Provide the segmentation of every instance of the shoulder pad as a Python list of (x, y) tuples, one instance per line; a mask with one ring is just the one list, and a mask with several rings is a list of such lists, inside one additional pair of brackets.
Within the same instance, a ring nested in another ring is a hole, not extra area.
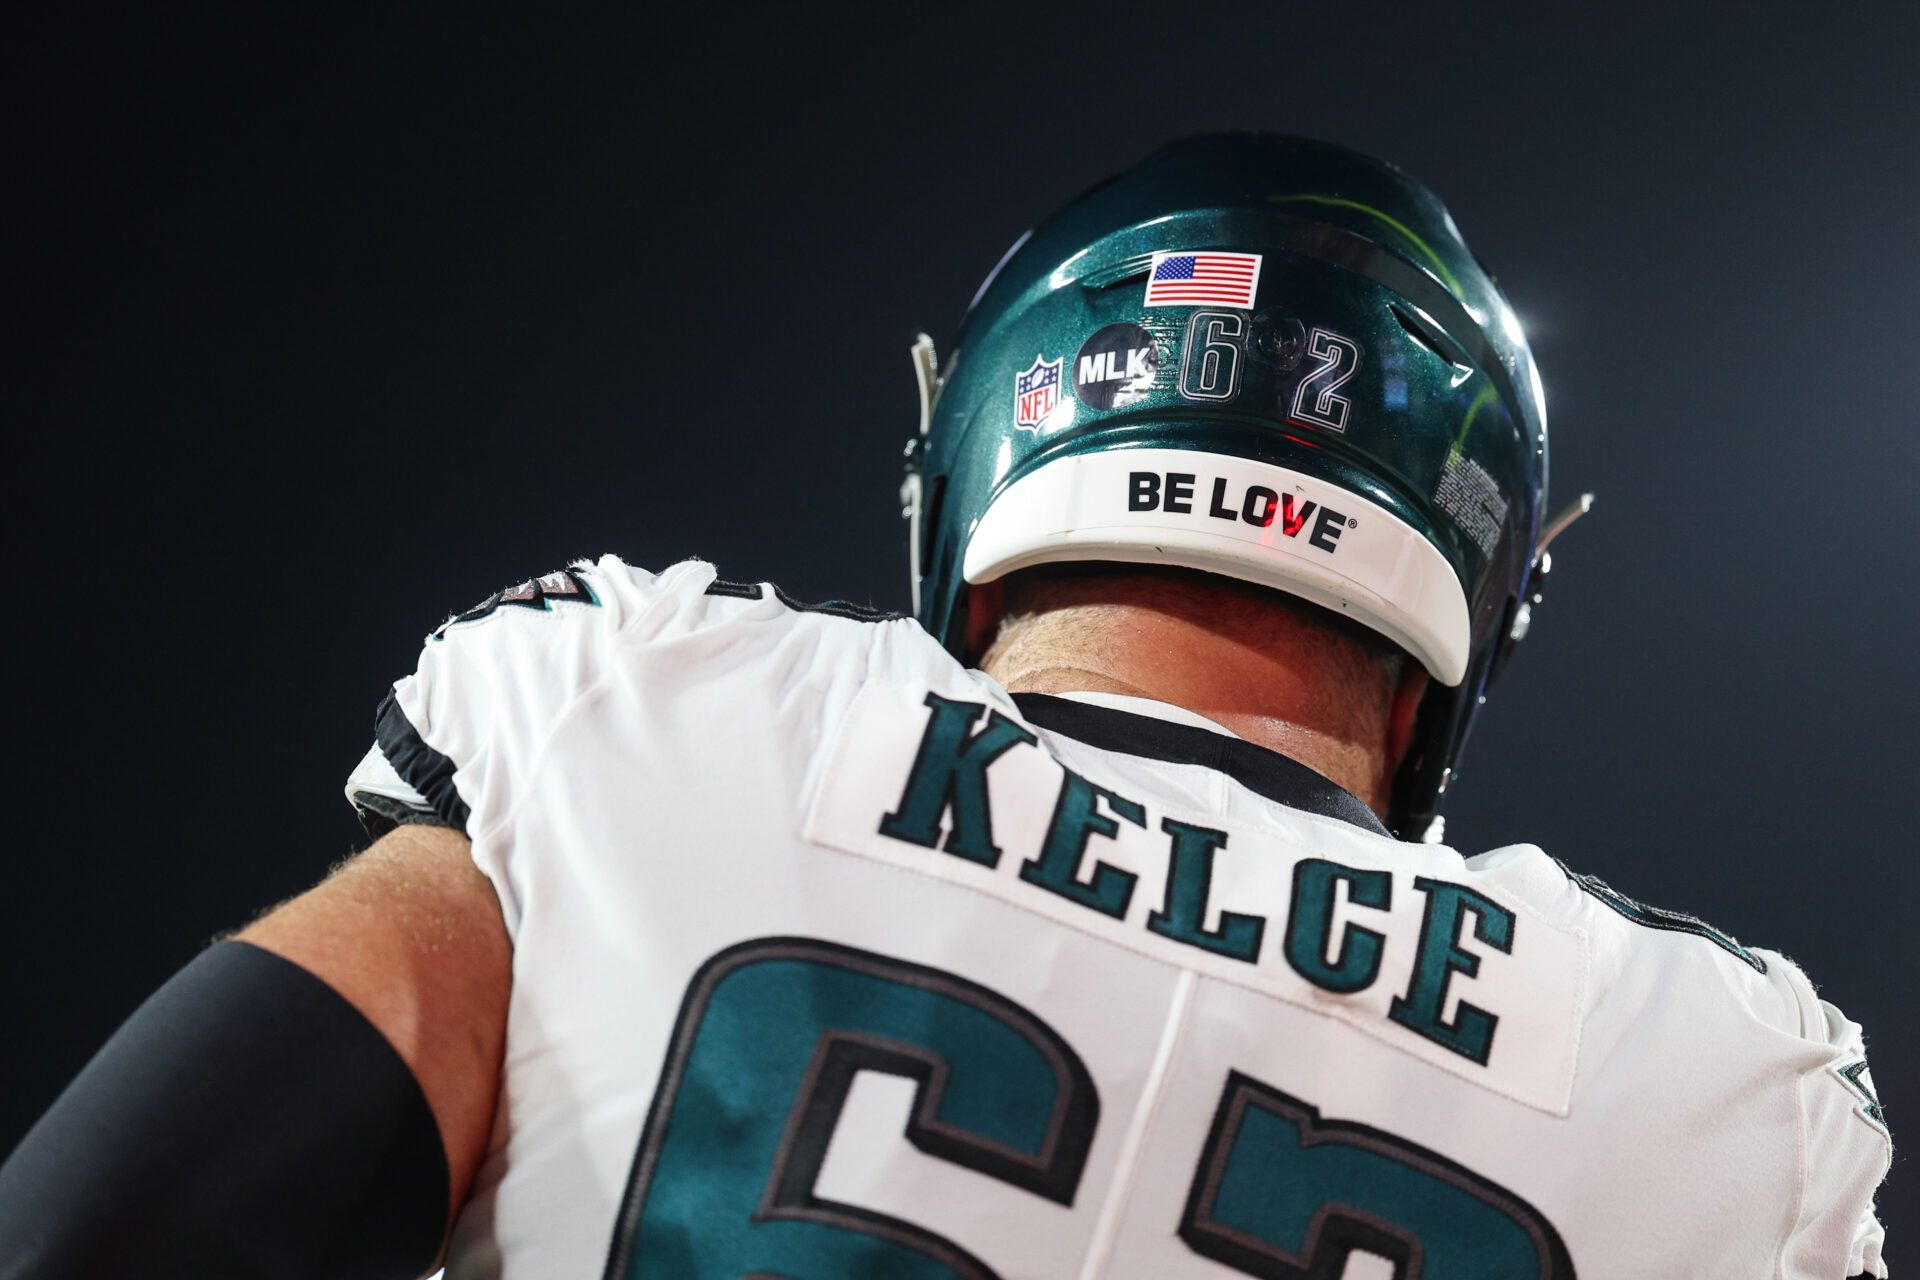
[(396, 682), (376, 714), (374, 750), (351, 775), (346, 791), (371, 835), (403, 822), (426, 821), (477, 832), (506, 803), (510, 787), (483, 785), (490, 775), (504, 783), (525, 753), (537, 749), (566, 710), (605, 671), (607, 651), (620, 629), (645, 616), (666, 596), (704, 566), (689, 562), (655, 576), (608, 555), (596, 562), (581, 562), (513, 585), (446, 619), (426, 638), (415, 672)]
[[(375, 834), (400, 821), (431, 820), (479, 835), (505, 817), (573, 707), (613, 680), (739, 681), (745, 662), (767, 686), (816, 677), (825, 662), (864, 664), (872, 633), (842, 630), (843, 622), (878, 623), (905, 616), (843, 601), (804, 604), (772, 584), (718, 579), (711, 564), (684, 560), (655, 575), (608, 555), (519, 582), (448, 618), (426, 638), (415, 672), (395, 683), (376, 723), (376, 761), (364, 762), (348, 785), (349, 797)], [(655, 665), (652, 653), (672, 654), (667, 668)], [(741, 644), (742, 627), (752, 631), (752, 643)]]

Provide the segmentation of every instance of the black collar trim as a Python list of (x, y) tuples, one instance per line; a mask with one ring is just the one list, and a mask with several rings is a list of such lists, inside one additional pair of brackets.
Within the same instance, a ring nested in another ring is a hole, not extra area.
[(1099, 748), (1171, 763), (1194, 764), (1221, 772), (1248, 789), (1282, 805), (1342, 821), (1382, 836), (1392, 836), (1377, 815), (1360, 799), (1296, 760), (1239, 738), (1193, 726), (1046, 694), (1016, 693), (1011, 696), (1024, 717), (1033, 724)]

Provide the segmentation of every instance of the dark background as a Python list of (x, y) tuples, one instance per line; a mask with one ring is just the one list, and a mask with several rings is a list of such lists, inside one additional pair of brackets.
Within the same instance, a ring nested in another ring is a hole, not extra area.
[[(1555, 502), (1595, 489), (1598, 508), (1559, 545), (1554, 591), (1468, 750), (1449, 835), (1468, 849), (1526, 839), (1650, 902), (1696, 912), (1745, 940), (1786, 950), (1869, 1032), (1874, 1073), (1897, 1131), (1920, 1087), (1906, 931), (1920, 909), (1913, 855), (1916, 403), (1920, 403), (1920, 154), (1912, 8), (1605, 7), (1605, 20), (1452, 6), (1039, 7), (1022, 18), (957, 7), (844, 16), (756, 7), (590, 28), (483, 12), (362, 15), (42, 18), (11, 40), (24, 97), (9, 206), (30, 216), (8, 292), (21, 309), (10, 378), (13, 703), (5, 886), (6, 1150), (131, 1007), (214, 934), (311, 882), (359, 838), (338, 786), (369, 741), (373, 706), (441, 617), (509, 582), (606, 549), (655, 568), (693, 553), (798, 593), (905, 606), (904, 549), (894, 490), (916, 406), (906, 347), (918, 327), (946, 342), (977, 282), (1030, 220), (1172, 135), (1226, 126), (1322, 135), (1394, 159), (1439, 191), (1527, 324), (1548, 388)], [(1908, 1224), (1920, 1178), (1897, 1160), (1881, 1213)]]

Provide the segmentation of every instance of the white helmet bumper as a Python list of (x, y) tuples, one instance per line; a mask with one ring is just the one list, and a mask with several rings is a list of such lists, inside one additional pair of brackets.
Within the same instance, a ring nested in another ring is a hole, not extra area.
[(1471, 641), (1467, 601), (1457, 576), (1439, 551), (1412, 526), (1364, 497), (1297, 471), (1238, 457), (1173, 449), (1139, 448), (1060, 457), (1023, 476), (992, 501), (967, 543), (962, 572), (968, 584), (988, 583), (1024, 567), (1066, 561), (1106, 561), (1183, 566), (1272, 587), (1354, 617), (1415, 656), (1437, 682), (1456, 687), (1466, 675)]

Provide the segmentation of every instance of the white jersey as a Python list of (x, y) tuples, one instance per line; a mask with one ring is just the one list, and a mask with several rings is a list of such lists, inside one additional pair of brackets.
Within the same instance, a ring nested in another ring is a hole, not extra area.
[(427, 815), (466, 830), (516, 949), (502, 1088), (489, 1153), (452, 1237), (450, 1277), (1139, 1278), (1837, 1277), (1886, 1274), (1871, 1200), (1891, 1153), (1855, 1027), (1778, 954), (1746, 948), (1695, 919), (1644, 907), (1523, 844), (1476, 856), (1393, 840), (1361, 802), (1310, 771), (1178, 708), (1128, 698), (1015, 696), (956, 662), (912, 620), (793, 602), (768, 585), (721, 582), (699, 561), (649, 575), (611, 557), (522, 585), (442, 627), (381, 712), (378, 746), (348, 788), (363, 811), (390, 820)]

